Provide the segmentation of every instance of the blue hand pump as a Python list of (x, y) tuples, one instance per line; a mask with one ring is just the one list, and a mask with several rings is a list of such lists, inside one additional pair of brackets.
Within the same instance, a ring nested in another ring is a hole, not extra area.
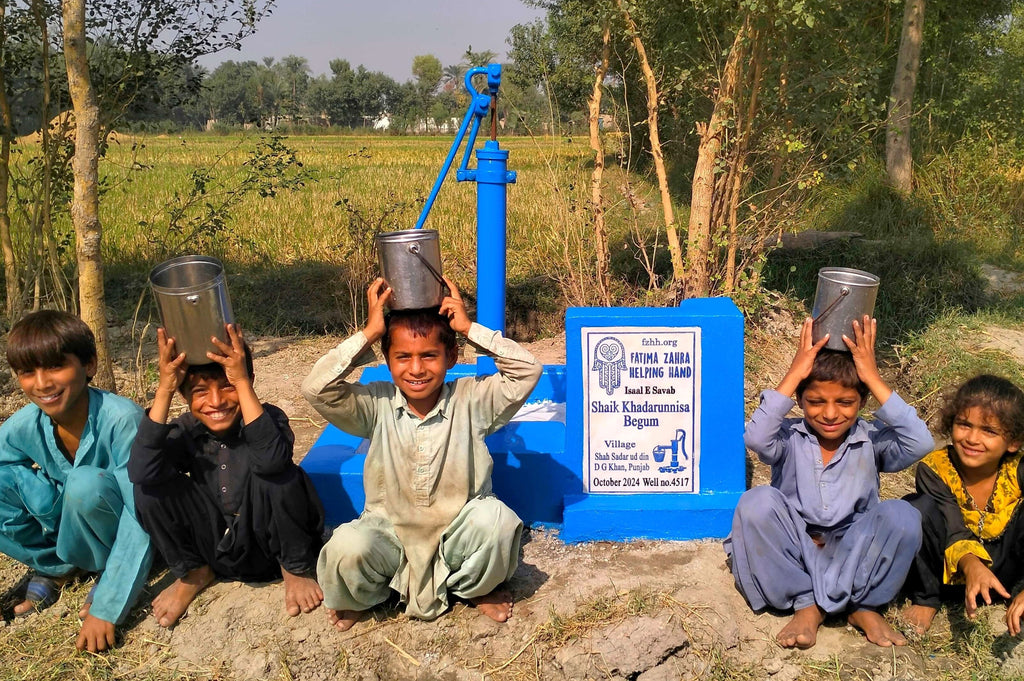
[[(475, 67), (468, 70), (464, 79), (464, 86), (472, 99), (451, 147), (414, 228), (422, 228), (456, 154), (469, 130), (469, 137), (461, 164), (456, 173), (457, 181), (477, 182), (477, 319), (483, 326), (505, 332), (507, 190), (505, 185), (516, 182), (516, 172), (507, 170), (508, 151), (501, 149), (496, 139), (497, 126), (496, 106), (501, 74), (501, 64), (491, 64), (486, 67)], [(490, 138), (477, 153), (477, 169), (468, 168), (470, 153), (474, 146), (481, 121), (490, 110)], [(472, 78), (486, 73), (488, 94), (478, 93), (472, 84)]]

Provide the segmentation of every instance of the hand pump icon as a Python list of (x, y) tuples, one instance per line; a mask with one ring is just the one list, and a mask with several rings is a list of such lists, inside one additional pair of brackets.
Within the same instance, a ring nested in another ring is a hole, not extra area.
[(685, 460), (689, 461), (689, 456), (685, 449), (685, 444), (686, 434), (684, 429), (677, 429), (675, 437), (670, 444), (664, 445), (656, 445), (653, 450), (652, 454), (656, 463), (663, 463), (667, 453), (671, 453), (670, 465), (666, 466), (661, 466), (658, 470), (662, 473), (679, 473), (687, 470), (688, 466), (684, 465), (680, 465), (679, 460), (680, 453)]

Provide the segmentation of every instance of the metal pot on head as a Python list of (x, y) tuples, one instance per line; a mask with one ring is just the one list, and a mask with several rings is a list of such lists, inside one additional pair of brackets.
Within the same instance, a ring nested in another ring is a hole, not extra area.
[(826, 267), (819, 271), (816, 293), (812, 311), (813, 325), (813, 340), (816, 344), (827, 334), (831, 335), (825, 347), (833, 350), (850, 351), (842, 339), (843, 334), (853, 340), (854, 333), (852, 324), (854, 320), (861, 321), (864, 315), (872, 316), (880, 280), (876, 275), (861, 270), (838, 267)]
[(375, 241), (380, 269), (383, 277), (392, 290), (389, 306), (394, 310), (439, 307), (444, 297), (444, 289), (438, 231), (418, 228), (376, 234)]
[(210, 360), (205, 356), (208, 351), (219, 352), (210, 339), (212, 335), (227, 343), (225, 324), (235, 322), (228, 293), (223, 264), (215, 258), (197, 255), (187, 255), (168, 260), (154, 267), (149, 278), (151, 286), (163, 326), (168, 336), (174, 338), (177, 351), (186, 353), (186, 361), (193, 365), (209, 364)]

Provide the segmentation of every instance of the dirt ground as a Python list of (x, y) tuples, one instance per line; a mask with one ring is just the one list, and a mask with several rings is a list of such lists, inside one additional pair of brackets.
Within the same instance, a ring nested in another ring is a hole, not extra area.
[[(784, 681), (807, 677), (881, 680), (934, 678), (969, 665), (960, 656), (935, 654), (935, 647), (916, 643), (901, 649), (878, 649), (842, 621), (827, 621), (813, 650), (785, 651), (774, 643), (774, 634), (787, 622), (784, 616), (752, 613), (736, 590), (719, 541), (563, 544), (554, 532), (537, 530), (526, 533), (520, 565), (511, 584), (516, 601), (513, 619), (498, 625), (462, 603), (434, 622), (411, 621), (392, 604), (379, 608), (346, 634), (329, 627), (323, 609), (290, 619), (283, 610), (283, 583), (256, 584), (216, 583), (202, 594), (179, 625), (168, 631), (157, 626), (144, 606), (170, 578), (157, 574), (125, 634), (123, 646), (134, 648), (145, 661), (139, 668), (117, 670), (117, 677), (137, 678), (156, 668), (232, 680), (275, 678), (315, 681), (334, 679), (635, 679), (646, 681), (691, 678), (770, 679)], [(297, 454), (308, 451), (325, 424), (300, 396), (299, 385), (310, 367), (337, 339), (253, 338), (258, 394), (291, 414)], [(527, 345), (545, 363), (564, 363), (564, 337)], [(49, 611), (6, 626), (33, 626), (36, 618), (65, 616), (79, 605), (60, 603)], [(940, 613), (931, 637), (954, 637), (963, 629)], [(20, 582), (24, 568), (0, 568), (0, 588)], [(995, 633), (1004, 632), (1001, 606), (984, 611)], [(1004, 634), (1000, 638), (1008, 664), (1017, 664), (1022, 656)], [(17, 394), (7, 380), (2, 411), (8, 413), (19, 405)], [(762, 466), (752, 475), (757, 483), (767, 480)], [(761, 386), (748, 384), (748, 399)]]

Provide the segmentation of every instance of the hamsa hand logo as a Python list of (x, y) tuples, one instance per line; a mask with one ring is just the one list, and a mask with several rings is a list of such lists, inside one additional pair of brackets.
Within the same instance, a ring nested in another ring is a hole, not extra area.
[(592, 371), (598, 371), (599, 386), (610, 396), (621, 384), (621, 372), (627, 368), (625, 360), (625, 350), (621, 341), (615, 337), (609, 336), (600, 340), (596, 346)]

